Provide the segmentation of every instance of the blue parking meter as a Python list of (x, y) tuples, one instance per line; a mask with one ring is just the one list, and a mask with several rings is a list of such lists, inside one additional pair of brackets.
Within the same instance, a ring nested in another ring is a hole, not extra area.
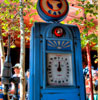
[[(38, 22), (34, 23), (34, 26), (32, 27), (30, 45), (30, 77), (29, 82), (30, 80), (29, 89), (29, 100), (77, 100), (85, 100), (85, 93), (84, 82), (82, 64), (82, 57), (80, 39), (80, 33), (78, 27), (74, 25), (60, 24), (59, 22), (63, 19), (64, 19), (68, 12), (68, 4), (66, 0), (39, 0), (37, 10), (38, 8), (39, 15), (46, 21), (50, 21), (46, 23)], [(46, 9), (44, 5), (44, 3), (46, 3)]]

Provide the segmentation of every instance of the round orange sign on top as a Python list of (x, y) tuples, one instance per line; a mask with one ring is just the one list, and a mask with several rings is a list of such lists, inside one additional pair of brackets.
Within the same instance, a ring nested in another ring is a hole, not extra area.
[(37, 8), (38, 12), (40, 16), (41, 17), (46, 21), (60, 21), (64, 19), (68, 12), (69, 8), (68, 2), (65, 0), (39, 0)]

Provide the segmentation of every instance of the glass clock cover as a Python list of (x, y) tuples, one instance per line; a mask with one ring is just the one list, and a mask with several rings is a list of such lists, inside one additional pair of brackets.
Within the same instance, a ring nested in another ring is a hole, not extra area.
[(47, 55), (47, 84), (50, 86), (69, 86), (73, 85), (73, 80), (72, 65), (72, 55), (70, 54), (62, 54), (50, 53), (48, 54)]

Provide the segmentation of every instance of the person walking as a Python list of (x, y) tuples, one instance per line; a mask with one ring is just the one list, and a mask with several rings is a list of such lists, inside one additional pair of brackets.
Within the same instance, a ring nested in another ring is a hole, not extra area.
[[(12, 95), (12, 99), (14, 97), (16, 93), (17, 93), (15, 89), (16, 89), (16, 83), (20, 83), (19, 82), (18, 78), (19, 80), (20, 78), (20, 64), (19, 63), (15, 64), (15, 66), (13, 66), (14, 72), (14, 73), (12, 77), (12, 81), (13, 80), (11, 83), (11, 87), (9, 93), (10, 94)], [(20, 93), (19, 88), (20, 90), (20, 86), (21, 85), (17, 84), (19, 86), (17, 86), (18, 88), (17, 92), (18, 90), (18, 94)], [(19, 95), (18, 96), (19, 99)]]

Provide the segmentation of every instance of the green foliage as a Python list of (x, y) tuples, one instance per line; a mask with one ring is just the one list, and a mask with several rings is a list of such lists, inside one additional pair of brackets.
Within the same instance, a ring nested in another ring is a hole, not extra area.
[(35, 18), (30, 18), (30, 24), (32, 24), (34, 19)]
[(10, 4), (10, 1), (9, 3), (10, 0), (4, 0), (5, 5), (6, 4)]
[(75, 19), (67, 21), (68, 24), (71, 24), (75, 22), (75, 20), (76, 20), (78, 19), (73, 20)]
[[(81, 6), (84, 12), (84, 16), (83, 16), (78, 19), (74, 19), (68, 22), (69, 24), (69, 22), (72, 23), (77, 23), (81, 28), (81, 24), (83, 28), (84, 25), (84, 28), (81, 33), (81, 38), (83, 46), (85, 44), (86, 46), (87, 43), (94, 42), (97, 44), (97, 35), (96, 37), (95, 33), (88, 35), (89, 30), (93, 30), (92, 29), (95, 25), (96, 28), (94, 29), (97, 30), (97, 25), (96, 27), (94, 21), (95, 20), (91, 17), (90, 21), (89, 19), (88, 21), (87, 16), (91, 15), (89, 16), (93, 15), (92, 16), (97, 16), (98, 12), (97, 11), (98, 7), (97, 3), (96, 5), (94, 1), (92, 4), (88, 1), (87, 3), (87, 0), (78, 0), (79, 2), (79, 4), (77, 5)], [(76, 15), (80, 14), (81, 10), (80, 9), (76, 11)]]
[(70, 21), (68, 21), (69, 24), (76, 23), (80, 25), (82, 25), (82, 18), (81, 20), (82, 17), (79, 18), (81, 19), (74, 19)]
[(25, 32), (29, 33), (31, 31), (27, 28), (25, 28)]
[(87, 32), (88, 34), (88, 29), (83, 29), (82, 33), (81, 34), (81, 35), (86, 36)]
[(78, 15), (80, 12), (78, 9), (75, 14)]
[(17, 38), (20, 38), (22, 36), (18, 35), (17, 34)]
[(80, 20), (83, 21), (84, 19), (84, 17), (80, 17)]
[(37, 9), (37, 3), (35, 3), (33, 7), (33, 9)]
[(15, 46), (14, 44), (9, 47), (11, 48), (16, 48), (16, 44)]
[[(8, 34), (13, 35), (17, 33), (18, 35), (17, 38), (20, 38), (20, 35), (18, 33), (20, 33), (19, 16), (20, 18), (19, 13), (20, 8), (23, 8), (23, 16), (27, 16), (27, 14), (28, 14), (31, 20), (30, 22), (33, 23), (34, 21), (32, 17), (33, 15), (37, 15), (37, 14), (36, 12), (29, 15), (29, 14), (32, 9), (36, 9), (36, 3), (34, 3), (29, 0), (24, 0), (23, 5), (21, 6), (19, 6), (19, 0), (4, 0), (4, 2), (0, 4), (0, 21), (1, 25), (0, 26), (1, 26), (3, 31), (2, 36), (6, 37)], [(30, 32), (30, 29), (29, 28), (25, 26), (25, 32)], [(16, 46), (12, 45), (12, 48)], [(13, 41), (13, 36), (11, 37), (12, 39)]]
[(65, 22), (63, 21), (61, 21), (61, 24), (65, 24)]
[(9, 0), (10, 2), (15, 3), (19, 3), (19, 0)]
[(39, 13), (36, 12), (29, 14), (29, 17), (31, 17), (35, 15), (39, 15), (37, 14)]
[(95, 50), (98, 51), (98, 44), (97, 44), (91, 48), (93, 49), (91, 50)]
[[(97, 1), (95, 0), (95, 2), (91, 3), (89, 1), (85, 0), (78, 0), (79, 2), (78, 6), (81, 6), (82, 8), (82, 13), (80, 9), (76, 11), (76, 15), (80, 15), (78, 14), (83, 13), (83, 16), (79, 18), (76, 19), (76, 18), (68, 22), (73, 23), (77, 23), (81, 28), (82, 26), (81, 31), (81, 46), (82, 48), (87, 47), (85, 46), (89, 43), (92, 49), (94, 50), (98, 50), (98, 38), (96, 34), (96, 32), (98, 28), (98, 26), (96, 26), (94, 22), (94, 18), (97, 18), (98, 12), (98, 8)], [(95, 58), (96, 61), (99, 59)], [(93, 33), (91, 30), (94, 30)], [(91, 19), (88, 18), (89, 16), (90, 18)], [(91, 33), (89, 32), (91, 31)], [(94, 29), (95, 27), (95, 30)]]
[(6, 37), (6, 34), (4, 33), (1, 34), (3, 35), (1, 36)]

